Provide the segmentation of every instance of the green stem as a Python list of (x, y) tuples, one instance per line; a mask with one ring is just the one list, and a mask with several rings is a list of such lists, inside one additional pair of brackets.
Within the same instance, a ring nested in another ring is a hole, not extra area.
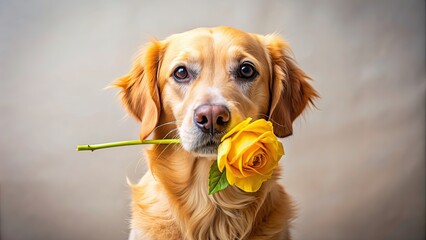
[(81, 145), (77, 146), (77, 151), (86, 151), (88, 150), (93, 151), (99, 149), (109, 148), (116, 147), (132, 145), (147, 144), (167, 144), (180, 143), (180, 139), (158, 139), (156, 140), (133, 140), (116, 142), (99, 144), (89, 145)]

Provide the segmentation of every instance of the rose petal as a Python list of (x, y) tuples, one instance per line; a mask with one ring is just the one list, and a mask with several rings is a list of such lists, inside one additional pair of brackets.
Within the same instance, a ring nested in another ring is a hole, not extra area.
[(229, 167), (231, 168), (227, 168), (226, 174), (226, 178), (227, 178), (229, 184), (231, 185), (235, 185), (235, 183), (239, 178), (236, 177), (236, 174), (234, 174), (233, 167)]
[(259, 141), (259, 136), (255, 134), (248, 132), (249, 133), (244, 133), (244, 135), (242, 135), (237, 139), (234, 140), (236, 141), (232, 141), (233, 145), (233, 149), (232, 154), (239, 155), (241, 155), (254, 144)]
[(281, 141), (277, 141), (277, 154), (280, 155), (280, 159), (281, 157), (281, 156), (285, 155), (285, 151), (283, 145)]
[(274, 169), (278, 166), (278, 162), (274, 162), (270, 161), (272, 162), (268, 162), (266, 163), (268, 164), (261, 168), (258, 168), (248, 167), (251, 172), (255, 172), (255, 173), (264, 177), (270, 177), (272, 174)]
[(259, 119), (255, 121), (247, 125), (246, 125), (239, 130), (239, 132), (236, 132), (234, 136), (231, 137), (234, 139), (238, 138), (240, 134), (250, 132), (258, 134), (262, 134), (266, 132), (271, 132), (272, 130), (272, 124), (263, 119)]
[(229, 151), (231, 150), (232, 144), (230, 140), (229, 139), (226, 139), (219, 145), (218, 150), (218, 169), (222, 172), (226, 164), (228, 155), (229, 155)]
[[(252, 167), (256, 169), (260, 169), (264, 167), (268, 162), (269, 161), (268, 154), (262, 151), (261, 152), (260, 151), (258, 155), (260, 159), (260, 160), (259, 164), (255, 166), (253, 162), (251, 166)], [(257, 157), (256, 155), (255, 157)]]
[(235, 177), (240, 178), (244, 178), (244, 175), (243, 175), (241, 170), (237, 167), (239, 166), (235, 166), (227, 164), (226, 165), (227, 172), (232, 172), (233, 175), (235, 175)]
[(241, 122), (234, 127), (229, 131), (222, 137), (221, 141), (223, 141), (228, 138), (232, 135), (237, 132), (241, 132), (239, 131), (246, 126), (251, 122), (252, 118), (247, 118), (247, 119)]
[[(236, 145), (238, 144), (238, 146), (234, 146), (232, 150), (230, 152), (231, 156), (235, 156), (232, 161), (232, 165), (233, 163), (234, 165), (235, 159), (240, 159), (242, 154), (245, 152), (254, 145), (261, 141), (264, 137), (266, 135), (271, 134), (267, 132), (265, 133), (264, 133), (254, 139), (244, 139), (245, 136), (250, 136), (250, 138), (254, 136), (253, 133), (248, 133), (240, 136), (240, 138), (236, 139), (239, 141), (232, 141), (233, 144)], [(244, 142), (244, 144), (240, 144), (239, 142)], [(250, 143), (252, 144), (247, 144)]]
[(264, 177), (260, 175), (255, 175), (242, 179), (235, 178), (235, 183), (231, 185), (234, 185), (246, 192), (255, 192), (259, 190), (263, 182), (264, 182), (271, 177)]
[(264, 149), (263, 151), (262, 146), (257, 143), (253, 146), (257, 147), (252, 150), (254, 151), (247, 151), (243, 156), (243, 158), (247, 159), (246, 162), (245, 166), (249, 166), (253, 165), (254, 158), (258, 155), (260, 155), (264, 154)]
[(251, 131), (259, 133), (262, 133), (267, 131), (271, 131), (273, 130), (272, 125), (272, 123), (267, 121), (264, 119), (259, 119), (253, 122), (248, 126), (244, 128), (248, 131)]

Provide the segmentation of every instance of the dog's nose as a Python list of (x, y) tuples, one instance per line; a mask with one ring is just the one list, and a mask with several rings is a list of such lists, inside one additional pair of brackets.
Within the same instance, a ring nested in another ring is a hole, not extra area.
[(194, 122), (196, 126), (206, 133), (210, 133), (212, 134), (224, 131), (230, 120), (230, 114), (229, 109), (222, 105), (213, 105), (205, 104), (207, 105), (202, 105), (196, 108), (194, 112)]

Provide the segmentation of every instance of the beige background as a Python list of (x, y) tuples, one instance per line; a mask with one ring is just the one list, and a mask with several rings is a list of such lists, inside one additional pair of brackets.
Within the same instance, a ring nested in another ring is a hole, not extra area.
[(31, 1), (1, 0), (0, 6), (0, 235), (2, 240), (27, 239), (126, 239), (128, 232), (127, 228), (129, 197), (126, 175), (135, 180), (144, 173), (145, 167), (139, 146), (93, 152), (75, 152), (74, 147), (79, 144), (138, 138), (138, 126), (131, 118), (123, 118), (125, 113), (114, 96), (115, 90), (102, 90), (107, 84), (126, 72), (136, 49), (151, 36), (160, 38), (199, 26), (227, 25), (258, 33), (279, 32), (289, 41), (302, 68), (315, 79), (314, 85), (322, 95), (317, 108), (309, 111), (295, 123), (295, 135), (284, 140), (287, 154), (282, 162), (285, 169), (283, 180), (298, 206), (299, 213), (293, 229), (294, 239), (414, 239), (425, 239), (425, 2), (420, 0), (364, 1), (184, 1), (92, 1), (83, 0), (65, 1)]

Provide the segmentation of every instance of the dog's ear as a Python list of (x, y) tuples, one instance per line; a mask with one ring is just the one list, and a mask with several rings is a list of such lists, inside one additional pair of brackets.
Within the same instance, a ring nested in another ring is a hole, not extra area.
[(302, 112), (309, 103), (314, 105), (314, 100), (320, 96), (318, 94), (309, 83), (310, 77), (305, 74), (297, 65), (294, 59), (292, 58), (289, 46), (282, 38), (274, 34), (265, 36), (265, 44), (270, 56), (272, 67), (272, 78), (270, 84), (270, 90), (271, 98), (270, 102), (269, 119), (273, 124), (275, 134), (279, 137), (285, 137), (292, 134), (292, 123)]
[(137, 56), (130, 72), (117, 80), (112, 86), (120, 88), (120, 93), (123, 104), (129, 113), (141, 123), (140, 138), (144, 139), (149, 136), (156, 126), (157, 124), (160, 112), (160, 102), (159, 89), (157, 83), (157, 71), (159, 66), (163, 45), (158, 41), (152, 41), (141, 50)]

